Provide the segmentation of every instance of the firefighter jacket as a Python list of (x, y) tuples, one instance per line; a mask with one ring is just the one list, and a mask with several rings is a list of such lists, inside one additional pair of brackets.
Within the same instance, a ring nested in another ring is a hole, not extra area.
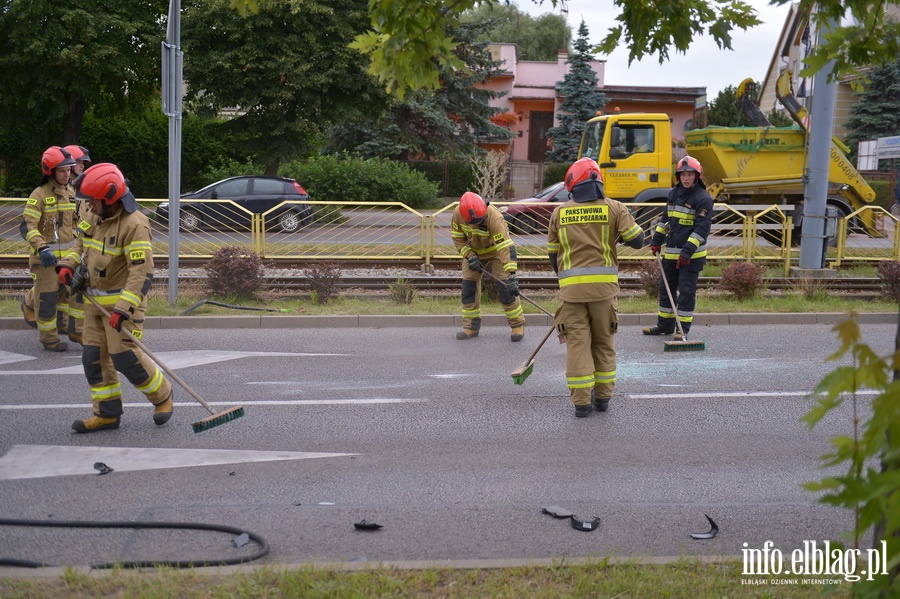
[(80, 227), (83, 233), (77, 237), (74, 248), (59, 263), (74, 270), (82, 262), (87, 273), (87, 287), (86, 292), (109, 311), (116, 310), (132, 314), (143, 304), (152, 284), (154, 267), (152, 253), (150, 224), (146, 216), (139, 211), (128, 213), (123, 209), (109, 218), (86, 217)]
[(585, 202), (568, 201), (556, 207), (550, 219), (548, 237), (548, 252), (556, 266), (560, 289), (559, 296), (562, 301), (579, 303), (609, 300), (619, 293), (618, 274), (617, 242), (636, 241), (643, 231), (623, 203), (610, 199), (599, 199)]
[(662, 254), (665, 259), (674, 260), (681, 256), (689, 260), (705, 260), (707, 253), (707, 240), (711, 230), (713, 206), (713, 201), (707, 191), (700, 185), (694, 185), (686, 190), (679, 182), (669, 193), (666, 210), (656, 228), (650, 245), (662, 246), (663, 240), (667, 242)]
[(74, 190), (68, 184), (60, 185), (51, 179), (34, 190), (27, 199), (20, 228), (20, 233), (30, 246), (32, 255), (38, 255), (41, 247), (48, 246), (58, 259), (65, 255), (74, 246), (75, 236), (75, 207)]
[(451, 223), (451, 236), (457, 250), (464, 260), (475, 254), (482, 260), (498, 257), (505, 271), (514, 274), (517, 270), (516, 254), (514, 242), (510, 239), (507, 224), (500, 211), (492, 206), (488, 206), (486, 216), (482, 223), (478, 225), (469, 225), (462, 218), (458, 209), (454, 210)]

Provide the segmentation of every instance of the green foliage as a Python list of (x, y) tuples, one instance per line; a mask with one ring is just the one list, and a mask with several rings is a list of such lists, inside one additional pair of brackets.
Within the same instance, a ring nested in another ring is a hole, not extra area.
[(548, 187), (564, 180), (566, 172), (571, 165), (571, 163), (550, 163), (544, 165), (543, 178), (543, 187)]
[(286, 164), (282, 170), (283, 175), (297, 179), (309, 193), (312, 199), (322, 201), (399, 202), (413, 208), (433, 206), (437, 199), (438, 185), (430, 181), (420, 172), (411, 169), (404, 163), (378, 158), (365, 159), (352, 156), (318, 156), (307, 161)]
[[(888, 541), (887, 569), (891, 574), (870, 580), (863, 579), (853, 587), (854, 595), (861, 597), (887, 597), (900, 595), (900, 554), (896, 540), (900, 537), (900, 408), (900, 381), (895, 380), (900, 364), (900, 351), (883, 358), (862, 342), (858, 323), (851, 313), (851, 318), (834, 327), (842, 346), (828, 360), (851, 359), (851, 364), (837, 367), (822, 379), (813, 393), (821, 397), (802, 419), (812, 428), (849, 399), (852, 403), (852, 436), (840, 435), (832, 439), (833, 450), (822, 458), (826, 466), (847, 465), (846, 473), (805, 484), (804, 488), (817, 493), (824, 492), (819, 501), (825, 504), (853, 510), (855, 517), (854, 539), (857, 544), (874, 528), (875, 547), (883, 539)], [(860, 425), (862, 409), (857, 394), (863, 388), (880, 392), (871, 401), (867, 419)], [(880, 468), (872, 463), (880, 460)]]
[(255, 161), (265, 164), (267, 173), (275, 175), (281, 162), (303, 158), (316, 152), (320, 137), (331, 122), (344, 119), (348, 113), (368, 111), (381, 97), (372, 78), (365, 74), (365, 61), (347, 46), (353, 36), (365, 28), (367, 3), (363, 0), (318, 0), (300, 3), (292, 0), (269, 0), (244, 17), (231, 9), (229, 0), (186, 0), (183, 4), (183, 44), (185, 51), (184, 77), (190, 83), (186, 98), (187, 106), (202, 113), (214, 114), (224, 107), (241, 108), (240, 112), (225, 124), (226, 130), (240, 134), (245, 148)]
[(396, 281), (388, 286), (389, 291), (391, 298), (395, 303), (405, 305), (411, 304), (417, 296), (417, 292), (415, 286), (411, 284), (408, 280), (401, 276), (396, 279)]
[(744, 300), (752, 297), (765, 288), (765, 283), (762, 275), (766, 269), (765, 265), (749, 262), (733, 262), (723, 268), (720, 285), (722, 290), (732, 294), (739, 300)]
[(879, 263), (877, 269), (877, 274), (882, 284), (882, 293), (886, 300), (897, 302), (900, 305), (900, 262), (890, 260), (886, 260)]
[[(900, 130), (900, 112), (897, 108), (900, 103), (900, 59), (871, 70), (869, 76), (870, 82), (862, 93), (860, 99), (850, 107), (848, 119), (846, 125), (848, 132), (844, 140), (850, 147), (855, 149), (860, 141), (876, 139), (882, 137), (897, 135)], [(890, 161), (884, 160), (878, 165), (886, 169)]]
[(204, 267), (207, 275), (206, 285), (214, 296), (223, 297), (254, 298), (262, 291), (264, 283), (264, 276), (262, 260), (256, 253), (241, 246), (224, 246), (214, 253)]
[(593, 57), (588, 40), (589, 31), (583, 19), (574, 45), (575, 51), (566, 62), (571, 66), (559, 87), (559, 94), (564, 98), (557, 113), (559, 125), (548, 130), (547, 134), (553, 148), (546, 154), (546, 162), (574, 162), (577, 158), (578, 150), (585, 124), (591, 118), (606, 105), (605, 95), (597, 90), (599, 80), (589, 62)]
[(766, 116), (770, 123), (775, 127), (787, 127), (795, 125), (793, 119), (784, 112), (786, 111), (780, 110), (773, 106), (772, 110)]
[(501, 96), (501, 92), (476, 88), (475, 84), (497, 76), (501, 71), (501, 63), (492, 59), (485, 41), (479, 41), (479, 36), (484, 36), (487, 29), (487, 23), (472, 23), (467, 26), (454, 28), (452, 34), (457, 43), (454, 53), (466, 67), (465, 71), (440, 69), (440, 85), (437, 89), (411, 92), (401, 100), (395, 97), (381, 98), (374, 104), (378, 109), (369, 109), (338, 124), (329, 133), (324, 151), (332, 153), (349, 152), (365, 157), (380, 157), (405, 160), (411, 157), (462, 159), (481, 151), (477, 144), (485, 139), (505, 141), (512, 135), (508, 128), (495, 126), (490, 119), (498, 110), (489, 105), (491, 99)]
[(893, 191), (888, 180), (873, 180), (867, 182), (872, 188), (876, 195), (873, 205), (877, 205), (886, 209), (886, 210), (890, 210), (893, 200)]
[(325, 304), (331, 299), (337, 297), (342, 274), (341, 265), (335, 262), (312, 263), (302, 272), (306, 278), (311, 292), (316, 302), (321, 305)]
[(559, 49), (571, 49), (571, 32), (564, 15), (549, 13), (535, 17), (524, 12), (514, 4), (491, 3), (487, 2), (478, 5), (461, 16), (461, 22), (465, 25), (480, 23), (488, 23), (488, 30), (479, 37), (480, 41), (495, 43), (516, 43), (517, 59), (525, 61), (543, 61), (556, 62)]
[(736, 95), (736, 88), (729, 85), (719, 92), (719, 94), (709, 103), (708, 120), (708, 126), (737, 127), (746, 127), (755, 126), (753, 122), (745, 115), (739, 106)]

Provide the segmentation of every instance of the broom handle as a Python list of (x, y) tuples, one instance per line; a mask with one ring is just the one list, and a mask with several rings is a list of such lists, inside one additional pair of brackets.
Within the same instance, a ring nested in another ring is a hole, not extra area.
[[(544, 313), (552, 318), (556, 317), (546, 309), (535, 302), (525, 295), (520, 291), (518, 296), (520, 297)], [(493, 273), (488, 270), (483, 270), (482, 272), (487, 275), (496, 282), (501, 284), (505, 284), (505, 282), (496, 277)]]
[[(144, 344), (128, 330), (123, 328), (122, 331), (168, 375), (174, 380), (197, 401), (212, 414), (217, 414), (207, 402), (170, 369)], [(85, 291), (83, 294), (104, 316), (108, 320), (111, 315), (103, 306), (98, 303), (94, 297)]]
[(556, 330), (555, 324), (546, 334), (536, 348), (529, 357), (526, 362), (526, 364), (530, 363), (536, 356), (545, 343)]
[(676, 325), (683, 340), (685, 337), (674, 300), (663, 268), (662, 256), (657, 252), (656, 256), (660, 266), (660, 275), (664, 284), (675, 318)]

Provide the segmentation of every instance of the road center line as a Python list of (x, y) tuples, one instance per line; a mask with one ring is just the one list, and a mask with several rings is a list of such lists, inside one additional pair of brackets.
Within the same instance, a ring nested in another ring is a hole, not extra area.
[[(811, 397), (810, 392), (802, 391), (772, 391), (768, 392), (722, 392), (700, 393), (671, 393), (649, 394), (622, 394), (631, 399), (708, 399), (731, 398), (774, 397), (782, 397), (786, 396), (795, 397)], [(858, 390), (855, 394), (868, 396), (880, 394), (880, 390)]]
[[(430, 401), (424, 398), (366, 398), (362, 399), (280, 400), (256, 400), (237, 402), (226, 402), (208, 401), (211, 406), (233, 406), (238, 404), (246, 406), (282, 406), (305, 405), (341, 405), (374, 404), (420, 403)], [(78, 403), (76, 404), (34, 404), (0, 405), (0, 410), (29, 410), (52, 409), (79, 409), (90, 408), (90, 403)], [(129, 408), (146, 408), (153, 407), (147, 402), (129, 402), (122, 405)], [(199, 404), (192, 402), (175, 402), (174, 406), (185, 407), (194, 407)]]

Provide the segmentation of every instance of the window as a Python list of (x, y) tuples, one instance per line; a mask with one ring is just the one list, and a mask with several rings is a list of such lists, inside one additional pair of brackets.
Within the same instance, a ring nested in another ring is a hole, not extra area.
[(284, 184), (281, 180), (265, 179), (254, 179), (253, 195), (284, 195)]
[(215, 191), (217, 195), (220, 199), (229, 199), (240, 196), (246, 195), (247, 191), (247, 179), (239, 179), (225, 182), (217, 187)]

